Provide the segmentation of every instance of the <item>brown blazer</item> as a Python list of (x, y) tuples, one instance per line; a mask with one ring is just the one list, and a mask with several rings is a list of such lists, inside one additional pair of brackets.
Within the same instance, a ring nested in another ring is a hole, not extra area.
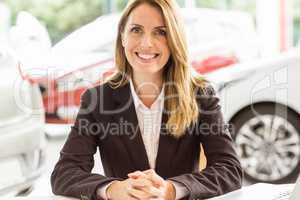
[[(52, 189), (54, 194), (93, 200), (96, 199), (96, 189), (113, 180), (125, 180), (128, 173), (138, 170), (145, 170), (150, 168), (142, 138), (138, 126), (138, 122), (133, 101), (130, 90), (129, 83), (114, 90), (107, 83), (85, 91), (81, 98), (81, 107), (74, 125), (60, 153), (60, 157), (51, 176)], [(168, 118), (167, 114), (163, 113), (158, 152), (155, 171), (163, 178), (179, 182), (186, 186), (189, 192), (188, 200), (203, 199), (223, 194), (240, 188), (242, 183), (242, 171), (240, 163), (235, 153), (232, 140), (224, 124), (217, 98), (212, 87), (208, 86), (199, 90), (197, 100), (201, 111), (196, 125), (192, 125), (180, 139), (176, 139), (168, 134), (165, 124)], [(105, 175), (91, 173), (94, 163), (93, 157), (98, 147), (99, 149)], [(200, 142), (203, 145), (207, 159), (207, 166), (205, 170), (199, 171)]]

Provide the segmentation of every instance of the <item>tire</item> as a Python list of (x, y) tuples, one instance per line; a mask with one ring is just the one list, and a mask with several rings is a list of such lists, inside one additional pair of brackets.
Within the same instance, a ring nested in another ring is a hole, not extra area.
[(239, 156), (247, 180), (251, 182), (284, 183), (294, 182), (299, 174), (300, 170), (300, 118), (298, 114), (285, 106), (279, 104), (267, 103), (262, 104), (257, 104), (246, 108), (239, 112), (231, 121), (234, 128), (231, 131), (234, 140), (236, 145), (236, 149)]

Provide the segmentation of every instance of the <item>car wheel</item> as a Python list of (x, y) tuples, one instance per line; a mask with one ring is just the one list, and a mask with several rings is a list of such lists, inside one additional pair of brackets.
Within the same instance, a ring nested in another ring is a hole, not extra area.
[(231, 130), (237, 147), (237, 152), (240, 157), (242, 166), (244, 170), (245, 176), (249, 181), (255, 182), (284, 183), (295, 181), (300, 171), (300, 118), (297, 113), (282, 105), (269, 103), (270, 104), (258, 104), (247, 108), (241, 111), (231, 122), (234, 128)]

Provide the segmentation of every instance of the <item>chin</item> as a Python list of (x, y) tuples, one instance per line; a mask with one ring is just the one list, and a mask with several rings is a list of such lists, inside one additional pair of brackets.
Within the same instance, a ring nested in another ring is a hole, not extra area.
[(141, 69), (137, 71), (139, 73), (149, 75), (153, 75), (159, 73), (159, 71), (157, 71), (149, 69), (150, 70), (145, 69)]
[(153, 65), (149, 64), (150, 65), (146, 64), (148, 65), (140, 65), (136, 67), (134, 67), (134, 70), (140, 73), (149, 73), (154, 74), (160, 72), (162, 69), (163, 68), (153, 67)]

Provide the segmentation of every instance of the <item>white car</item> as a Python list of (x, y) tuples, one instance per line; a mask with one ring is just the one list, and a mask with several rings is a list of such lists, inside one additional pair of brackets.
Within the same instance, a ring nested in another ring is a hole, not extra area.
[(17, 59), (14, 57), (14, 53), (0, 44), (0, 72), (1, 76), (0, 83), (0, 166), (0, 196), (10, 196), (28, 193), (33, 185), (35, 180), (42, 174), (45, 162), (45, 137), (44, 128), (45, 120), (41, 94), (38, 85), (31, 84), (20, 76)]
[(276, 56), (233, 66), (215, 72), (208, 75), (208, 78), (215, 82), (219, 92), (226, 121), (230, 123), (231, 132), (236, 144), (237, 149), (246, 177), (251, 181), (260, 181), (274, 183), (284, 183), (294, 181), (300, 172), (300, 94), (299, 90), (300, 82), (299, 78), (300, 74), (300, 50), (293, 50), (289, 52), (280, 54)]
[[(47, 75), (37, 80), (40, 84), (45, 107), (47, 123), (71, 123), (74, 121), (80, 101), (80, 95), (86, 88), (101, 82), (105, 74), (110, 74), (114, 69), (114, 42), (116, 38), (118, 21), (119, 21), (120, 15), (116, 13), (102, 16), (90, 23), (76, 30), (53, 46), (48, 60), (47, 64), (41, 64), (35, 72), (42, 74), (42, 71)], [(183, 8), (182, 12), (187, 34), (190, 56), (191, 65), (198, 73), (207, 73), (230, 65), (237, 62), (249, 60), (257, 57), (259, 53), (256, 41), (256, 35), (253, 20), (250, 15), (242, 12), (234, 11), (222, 11), (210, 9), (188, 8)], [(28, 64), (27, 69), (34, 68), (34, 65)]]
[[(240, 61), (250, 60), (259, 56), (259, 46), (253, 18), (247, 13), (239, 11), (223, 11), (205, 8), (182, 8), (181, 11), (186, 29), (187, 38), (190, 52), (191, 61), (195, 61), (198, 62), (212, 56), (236, 57)], [(119, 21), (120, 15), (115, 13), (101, 16), (92, 22), (76, 30), (53, 46), (52, 53), (56, 56), (66, 58), (66, 55), (73, 55), (77, 53), (85, 54), (92, 53), (100, 53), (101, 55), (105, 52), (109, 54), (112, 58), (114, 53), (115, 41), (117, 33), (117, 26)], [(68, 65), (67, 60), (64, 65)], [(100, 61), (102, 57), (100, 56)]]

